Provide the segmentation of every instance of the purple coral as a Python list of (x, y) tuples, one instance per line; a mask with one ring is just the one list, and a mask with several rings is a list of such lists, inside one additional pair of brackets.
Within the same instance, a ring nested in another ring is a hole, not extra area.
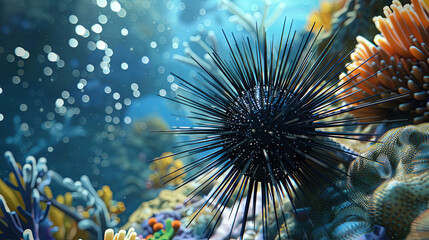
[(54, 240), (51, 234), (51, 223), (47, 217), (51, 205), (48, 201), (45, 210), (40, 207), (41, 197), (39, 190), (43, 188), (50, 183), (50, 179), (47, 173), (46, 159), (40, 158), (37, 163), (35, 157), (27, 157), (26, 162), (22, 169), (19, 168), (13, 156), (10, 152), (6, 152), (5, 155), (12, 173), (16, 180), (16, 186), (8, 179), (4, 180), (5, 184), (11, 189), (19, 192), (23, 200), (24, 206), (18, 206), (16, 211), (11, 211), (8, 206), (5, 197), (0, 193), (0, 208), (3, 215), (0, 222), (0, 238), (5, 240), (10, 239), (32, 239), (37, 240), (41, 239), (46, 240)]

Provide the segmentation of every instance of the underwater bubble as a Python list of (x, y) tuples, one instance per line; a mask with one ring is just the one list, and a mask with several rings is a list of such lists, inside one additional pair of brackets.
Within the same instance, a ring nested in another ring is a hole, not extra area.
[(90, 101), (90, 97), (87, 95), (85, 93), (82, 97), (82, 100), (84, 103), (88, 103)]
[(105, 68), (101, 71), (104, 72), (102, 73), (106, 75), (110, 73), (110, 69), (109, 68)]
[(29, 129), (29, 125), (26, 123), (22, 123), (20, 126), (20, 130), (23, 131), (23, 132), (28, 130)]
[(131, 99), (127, 98), (124, 99), (124, 103), (126, 106), (130, 106), (131, 104)]
[(121, 10), (121, 6), (120, 3), (114, 0), (115, 1), (111, 1), (110, 6), (111, 10), (115, 12), (119, 12)]
[(165, 68), (163, 66), (159, 66), (158, 69), (158, 73), (162, 74), (165, 73)]
[(88, 64), (86, 67), (86, 70), (89, 72), (93, 72), (95, 68), (94, 67), (92, 64)]
[(167, 9), (172, 10), (174, 7), (174, 3), (171, 1), (167, 1), (166, 5)]
[(112, 60), (111, 59), (109, 56), (103, 56), (103, 62), (108, 63)]
[(174, 84), (171, 84), (171, 90), (176, 91), (178, 89), (178, 85), (176, 83), (172, 83)]
[(203, 24), (198, 24), (197, 26), (197, 30), (200, 32), (204, 31), (204, 27), (205, 28)]
[(250, 9), (253, 11), (258, 11), (259, 10), (259, 6), (256, 4), (252, 4)]
[(19, 60), (17, 63), (17, 66), (21, 68), (24, 67), (25, 64), (23, 60)]
[(59, 55), (53, 52), (49, 52), (47, 56), (49, 61), (53, 62), (57, 62), (59, 59)]
[(86, 31), (85, 27), (81, 25), (77, 25), (75, 28), (75, 30), (76, 34), (82, 36), (84, 35)]
[(164, 32), (165, 31), (165, 27), (164, 24), (158, 24), (157, 29), (158, 32)]
[(122, 108), (122, 104), (118, 102), (119, 103), (115, 103), (115, 109), (117, 110), (121, 110)]
[(15, 84), (19, 84), (21, 80), (19, 76), (13, 76), (12, 78), (12, 82)]
[(16, 47), (15, 50), (15, 55), (19, 57), (25, 56), (24, 55), (26, 51), (24, 48), (20, 47)]
[(140, 96), (140, 91), (138, 90), (134, 91), (133, 92), (133, 96), (137, 98)]
[(96, 33), (98, 34), (102, 32), (102, 30), (103, 30), (101, 25), (97, 23), (98, 24), (93, 24), (95, 25), (91, 26), (91, 30)]
[(97, 5), (102, 8), (103, 8), (107, 6), (107, 1), (105, 0), (97, 0)]
[(182, 11), (186, 8), (186, 5), (182, 2), (181, 1), (178, 5), (178, 9)]
[(128, 34), (128, 30), (126, 28), (122, 28), (121, 30), (121, 34), (124, 36), (127, 36)]
[(166, 92), (167, 93), (165, 89), (160, 89), (159, 91), (159, 95), (162, 96), (166, 96)]
[(52, 68), (48, 67), (45, 67), (43, 71), (46, 76), (51, 76), (53, 72)]
[[(119, 124), (120, 123), (120, 119), (117, 117), (113, 117), (112, 122), (115, 124)], [(114, 136), (113, 133), (112, 136)], [(111, 140), (113, 140), (112, 138)]]
[(85, 32), (82, 36), (82, 37), (87, 38), (89, 37), (90, 33), (86, 28), (85, 31)]
[(99, 14), (98, 21), (100, 24), (106, 24), (108, 20), (107, 16), (103, 14), (101, 14), (100, 16)]
[(75, 98), (73, 97), (69, 97), (67, 100), (68, 103), (70, 104), (74, 104), (75, 102)]
[[(125, 116), (127, 117), (124, 117), (124, 123), (126, 124), (130, 124), (131, 122), (131, 118), (129, 116)], [(0, 122), (1, 120), (1, 115), (0, 117)]]
[(58, 98), (55, 102), (55, 106), (59, 108), (63, 106), (64, 104), (64, 100), (60, 98)]
[(15, 56), (11, 54), (8, 54), (6, 58), (8, 62), (12, 62), (15, 61)]
[(117, 92), (116, 91), (113, 95), (113, 97), (115, 100), (119, 100), (120, 96), (121, 95)]
[(87, 44), (88, 49), (92, 51), (94, 51), (97, 47), (96, 43), (92, 41), (89, 41)]
[(0, 113), (0, 122), (4, 120), (4, 115)]
[(74, 38), (70, 38), (68, 44), (69, 42), (69, 46), (73, 48), (76, 48), (78, 45), (78, 41)]
[(110, 94), (112, 90), (109, 86), (107, 86), (104, 88), (104, 92), (107, 94)]
[(71, 24), (75, 24), (79, 21), (78, 20), (77, 16), (73, 15), (70, 15), (69, 17), (69, 21)]
[(122, 62), (124, 63), (121, 63), (121, 67), (123, 70), (127, 70), (128, 68), (128, 64), (126, 62)]
[(154, 41), (153, 40), (150, 44), (151, 49), (152, 48), (156, 48), (157, 47), (157, 43)]
[(19, 69), (17, 72), (17, 73), (19, 76), (23, 76), (24, 74), (24, 70), (23, 69)]
[(149, 63), (149, 58), (147, 56), (143, 56), (141, 60), (143, 64), (145, 64)]
[(53, 120), (55, 118), (55, 114), (51, 112), (48, 112), (47, 115), (47, 119), (49, 120)]
[(0, 86), (0, 94), (4, 93), (3, 92), (3, 90)]
[(117, 13), (117, 14), (120, 18), (124, 18), (127, 14), (126, 10), (123, 8), (121, 8)]
[(105, 121), (106, 123), (110, 123), (112, 121), (112, 117), (108, 115), (106, 116), (105, 117)]
[(106, 114), (111, 114), (113, 112), (113, 108), (110, 106), (106, 106), (105, 109)]
[(80, 76), (80, 71), (76, 69), (75, 68), (72, 72), (72, 76), (76, 78)]
[(66, 99), (70, 97), (70, 93), (69, 92), (64, 90), (61, 95), (62, 97), (62, 98)]
[(47, 149), (48, 152), (53, 152), (54, 148), (51, 146), (50, 145)]
[(61, 68), (65, 66), (65, 62), (64, 61), (60, 59), (57, 63), (57, 65), (60, 69)]
[(132, 88), (130, 89), (134, 91), (137, 90), (139, 88), (137, 83), (133, 83), (129, 86)]
[(105, 51), (106, 56), (110, 57), (111, 56), (113, 55), (113, 50), (111, 48), (107, 48)]
[(48, 53), (52, 51), (52, 47), (49, 45), (44, 45), (43, 50), (45, 53)]
[(167, 81), (171, 83), (174, 81), (174, 76), (172, 75), (168, 75), (167, 77)]
[(204, 24), (206, 27), (210, 27), (211, 25), (211, 20), (210, 19), (206, 19), (205, 21), (204, 19)]
[(25, 104), (20, 104), (19, 109), (23, 112), (27, 111), (28, 110), (28, 106)]
[(206, 10), (203, 8), (202, 7), (199, 11), (199, 14), (202, 16), (206, 14)]
[(98, 40), (96, 44), (97, 48), (100, 50), (105, 50), (107, 48), (107, 44), (102, 40)]

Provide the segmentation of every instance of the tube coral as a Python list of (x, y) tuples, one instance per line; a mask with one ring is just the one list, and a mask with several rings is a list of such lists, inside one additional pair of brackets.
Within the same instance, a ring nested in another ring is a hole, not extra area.
[(12, 171), (11, 171), (9, 179), (4, 179), (4, 181), (0, 181), (0, 238), (5, 240), (26, 239), (32, 239), (36, 240), (43, 239), (53, 239), (51, 233), (51, 223), (47, 217), (51, 205), (49, 202), (42, 207), (42, 197), (39, 191), (43, 191), (44, 187), (50, 183), (50, 178), (47, 172), (46, 158), (40, 158), (37, 162), (34, 157), (27, 157), (25, 165), (21, 168), (15, 160), (11, 152), (6, 152), (5, 156)]
[[(412, 113), (414, 123), (429, 122), (429, 47), (429, 2), (421, 0), (411, 0), (412, 4), (402, 5), (400, 1), (394, 0), (391, 6), (384, 8), (384, 18), (380, 16), (373, 19), (377, 28), (382, 33), (374, 37), (375, 45), (363, 37), (357, 36), (357, 48), (351, 55), (353, 63), (347, 66), (348, 75), (343, 74), (339, 78), (344, 78), (343, 82), (356, 78), (344, 87), (358, 83), (355, 94), (344, 99), (352, 103), (359, 99), (375, 95), (381, 98), (401, 94), (408, 94), (408, 98), (402, 98), (386, 103), (376, 105), (354, 112), (355, 116), (362, 117), (379, 116), (393, 118), (391, 109)], [(369, 79), (360, 83), (365, 78)], [(369, 60), (374, 54), (378, 54)]]

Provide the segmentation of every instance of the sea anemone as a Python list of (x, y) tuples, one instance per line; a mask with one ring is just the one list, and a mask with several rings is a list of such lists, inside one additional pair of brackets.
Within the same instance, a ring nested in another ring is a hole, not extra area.
[[(289, 198), (294, 209), (309, 203), (309, 199), (330, 186), (336, 189), (333, 180), (339, 174), (345, 174), (338, 166), (341, 162), (341, 158), (333, 157), (336, 153), (353, 154), (344, 150), (334, 143), (331, 138), (344, 138), (358, 140), (362, 133), (327, 131), (323, 128), (365, 124), (342, 114), (395, 99), (402, 96), (389, 97), (362, 104), (351, 104), (339, 105), (340, 99), (353, 95), (350, 91), (343, 91), (343, 86), (356, 79), (353, 77), (339, 85), (338, 75), (344, 70), (344, 61), (349, 57), (348, 53), (336, 52), (333, 57), (328, 57), (332, 40), (317, 58), (315, 42), (320, 32), (312, 39), (312, 30), (297, 41), (296, 32), (292, 32), (292, 23), (287, 31), (285, 22), (278, 45), (274, 41), (268, 42), (265, 32), (253, 41), (248, 38), (239, 43), (234, 36), (231, 42), (225, 35), (229, 48), (230, 60), (224, 60), (216, 51), (210, 54), (218, 68), (222, 71), (223, 77), (218, 77), (200, 65), (202, 71), (201, 78), (191, 82), (174, 75), (181, 80), (183, 93), (178, 94), (176, 98), (166, 98), (194, 109), (187, 117), (198, 121), (196, 127), (179, 127), (163, 132), (188, 135), (192, 137), (179, 145), (188, 149), (163, 157), (195, 155), (198, 159), (183, 167), (184, 173), (199, 168), (196, 173), (186, 178), (182, 185), (205, 177), (201, 184), (192, 194), (197, 194), (202, 191), (217, 179), (225, 179), (214, 188), (199, 211), (206, 207), (213, 207), (214, 215), (212, 220), (216, 226), (228, 202), (232, 202), (233, 229), (237, 219), (243, 219), (239, 236), (243, 237), (249, 215), (255, 216), (257, 202), (261, 203), (261, 211), (265, 239), (274, 238), (276, 233), (268, 233), (268, 215), (273, 212), (278, 230), (286, 218), (282, 207), (284, 198)], [(258, 198), (259, 190), (262, 194)], [(336, 121), (330, 118), (337, 117)]]
[[(368, 80), (364, 81), (356, 86), (357, 93), (344, 99), (345, 101), (352, 102), (369, 96), (378, 95), (381, 99), (389, 96), (407, 93), (408, 97), (358, 110), (352, 113), (359, 117), (376, 116), (393, 118), (399, 114), (391, 114), (395, 111), (402, 111), (407, 115), (411, 113), (414, 123), (429, 122), (429, 66), (428, 62), (429, 56), (429, 5), (427, 1), (419, 0), (411, 0), (412, 4), (402, 5), (399, 0), (394, 0), (391, 6), (384, 8), (385, 19), (379, 16), (373, 19), (377, 28), (382, 33), (374, 37), (374, 44), (362, 37), (358, 36), (356, 49), (351, 55), (353, 63), (347, 66), (348, 73), (340, 76), (344, 82), (356, 78), (344, 86), (345, 88), (368, 77)], [(378, 52), (376, 56), (368, 60), (372, 56)], [(363, 66), (356, 69), (359, 64)], [(373, 97), (369, 101), (374, 101)]]

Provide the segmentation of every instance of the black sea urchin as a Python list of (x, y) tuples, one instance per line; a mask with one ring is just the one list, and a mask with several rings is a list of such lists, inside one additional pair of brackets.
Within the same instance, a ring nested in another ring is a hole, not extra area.
[[(311, 31), (299, 40), (291, 25), (287, 31), (284, 26), (277, 48), (272, 40), (269, 44), (265, 34), (253, 43), (248, 37), (239, 44), (233, 34), (233, 43), (227, 39), (231, 57), (229, 63), (222, 58), (215, 51), (210, 55), (224, 76), (215, 75), (200, 65), (205, 74), (201, 74), (201, 78), (191, 82), (178, 77), (182, 82), (181, 86), (185, 93), (171, 100), (187, 106), (194, 110), (189, 117), (198, 121), (197, 127), (178, 127), (167, 132), (177, 134), (194, 135), (194, 138), (183, 143), (188, 149), (173, 155), (193, 155), (206, 154), (184, 167), (185, 172), (201, 167), (197, 173), (187, 178), (184, 184), (204, 176), (205, 180), (193, 193), (200, 192), (216, 179), (223, 178), (223, 182), (212, 191), (203, 207), (213, 206), (215, 212), (214, 219), (217, 224), (227, 202), (233, 200), (236, 214), (239, 209), (239, 203), (244, 202), (243, 217), (240, 237), (244, 234), (247, 219), (250, 214), (255, 215), (256, 201), (261, 201), (264, 236), (268, 239), (268, 213), (273, 211), (278, 225), (286, 220), (282, 210), (283, 200), (288, 198), (295, 209), (307, 200), (302, 193), (314, 193), (326, 186), (335, 187), (330, 179), (338, 173), (343, 173), (337, 167), (340, 161), (332, 157), (332, 153), (345, 152), (332, 142), (331, 138), (343, 138), (356, 139), (364, 134), (348, 133), (322, 130), (328, 127), (342, 127), (348, 125), (366, 124), (347, 117), (333, 120), (331, 118), (351, 111), (387, 101), (398, 96), (383, 99), (359, 105), (359, 101), (344, 105), (337, 104), (344, 98), (354, 94), (350, 91), (353, 86), (345, 90), (342, 86), (352, 81), (354, 77), (339, 86), (338, 74), (345, 69), (344, 62), (350, 53), (335, 53), (333, 58), (328, 57), (332, 40), (319, 56), (315, 56), (316, 50), (315, 41), (320, 32), (312, 39)], [(256, 196), (259, 190), (262, 194), (260, 199)]]

